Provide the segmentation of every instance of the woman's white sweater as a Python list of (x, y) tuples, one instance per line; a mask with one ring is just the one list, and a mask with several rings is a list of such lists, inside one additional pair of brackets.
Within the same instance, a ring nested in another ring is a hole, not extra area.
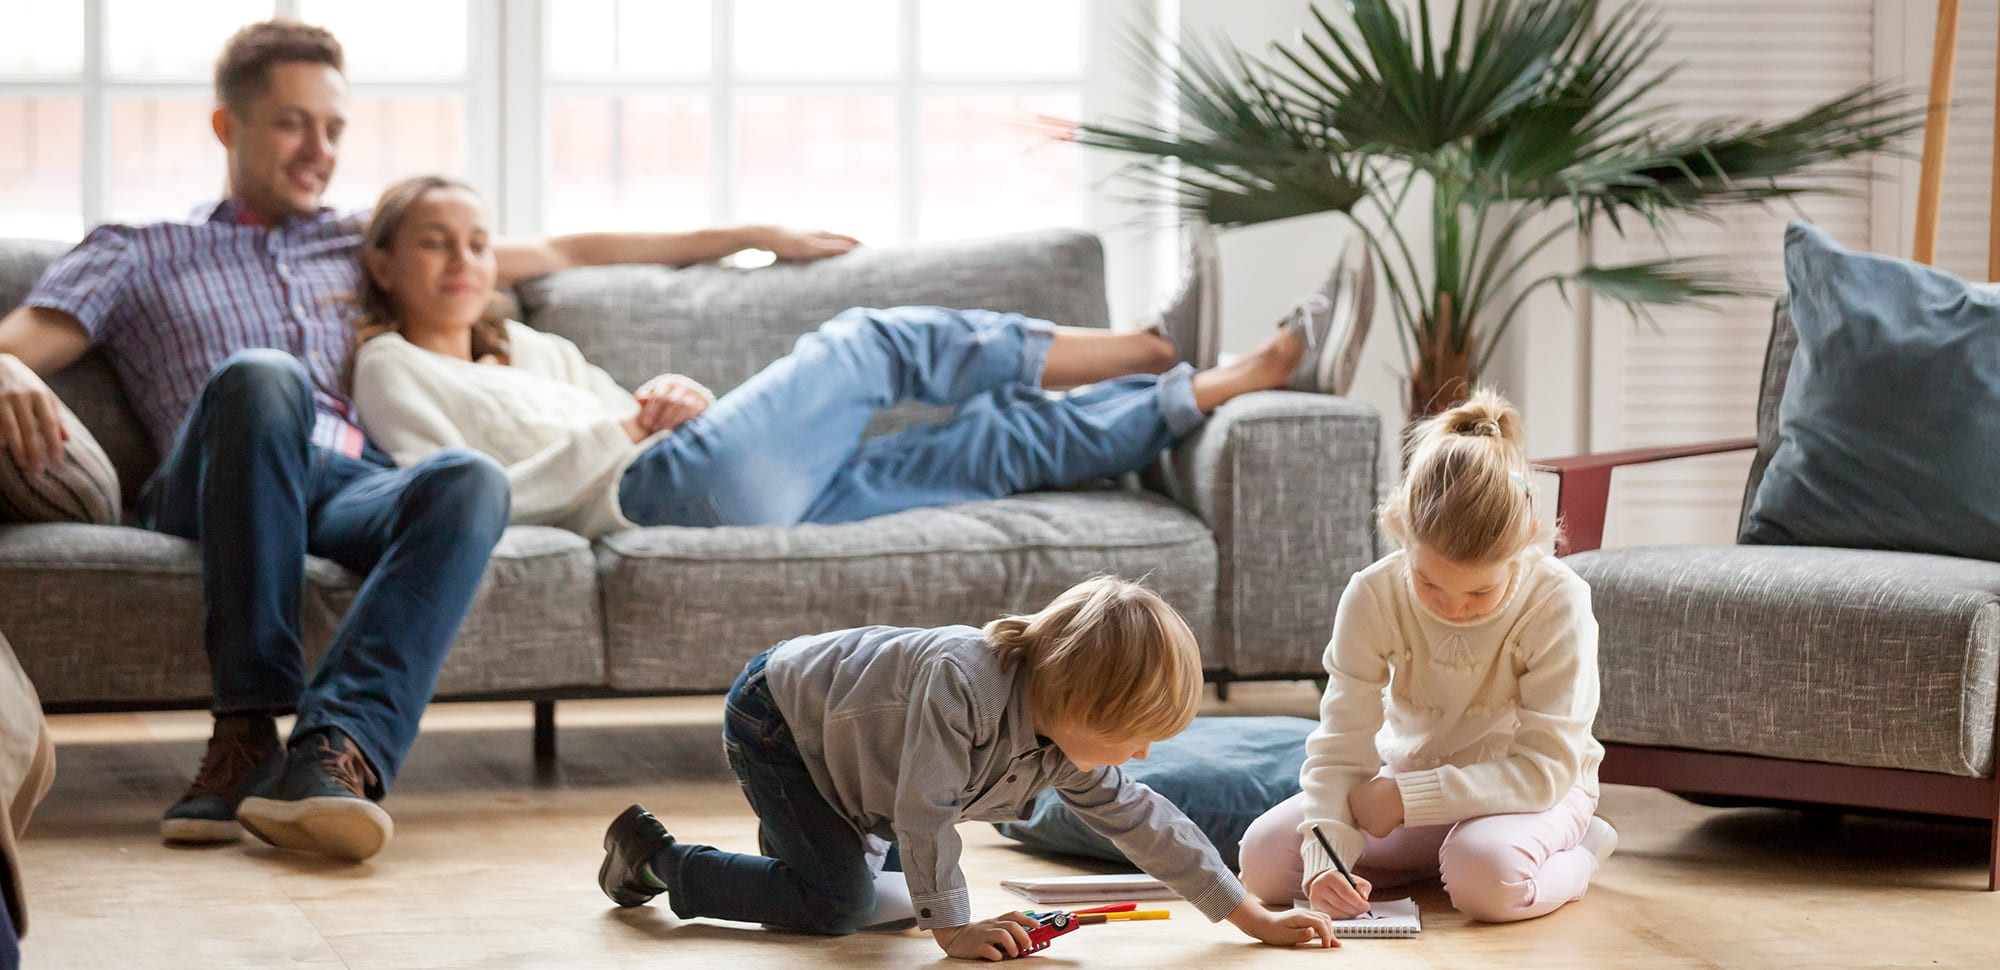
[(510, 365), (479, 364), (421, 348), (392, 333), (363, 343), (354, 357), (353, 397), (358, 417), (371, 439), (404, 466), (444, 447), (467, 447), (488, 454), (505, 467), (512, 489), (511, 523), (559, 526), (589, 537), (633, 526), (620, 512), (617, 491), (622, 472), (641, 451), (667, 431), (633, 443), (620, 422), (638, 412), (637, 399), (601, 369), (589, 364), (571, 341), (511, 321), (507, 324)]
[(1486, 815), (1545, 811), (1579, 785), (1595, 797), (1603, 747), (1590, 735), (1598, 705), (1597, 634), (1588, 585), (1562, 562), (1537, 547), (1517, 558), (1514, 578), (1500, 606), (1476, 620), (1456, 624), (1440, 617), (1417, 600), (1405, 552), (1396, 552), (1354, 576), (1341, 599), (1323, 662), (1330, 678), (1321, 705), (1321, 724), (1309, 738), (1302, 775), (1306, 820), (1301, 829), (1306, 885), (1332, 865), (1310, 830), (1316, 823), (1350, 865), (1363, 855), (1364, 840), (1353, 824), (1347, 797), (1356, 786), (1376, 776), (1383, 761), (1394, 771), (1408, 827), (1443, 824)]

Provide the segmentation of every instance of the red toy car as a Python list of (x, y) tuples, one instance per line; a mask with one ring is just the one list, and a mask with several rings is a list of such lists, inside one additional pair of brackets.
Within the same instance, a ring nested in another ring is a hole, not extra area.
[(1082, 925), (1074, 913), (1063, 911), (1039, 915), (1036, 920), (1040, 925), (1029, 931), (1030, 945), (1020, 951), (1019, 956), (1027, 956), (1047, 948), (1055, 938), (1074, 931)]

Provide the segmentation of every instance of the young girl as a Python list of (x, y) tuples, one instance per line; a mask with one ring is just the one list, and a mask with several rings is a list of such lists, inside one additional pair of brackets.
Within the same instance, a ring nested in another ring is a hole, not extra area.
[(620, 906), (637, 906), (664, 892), (676, 916), (723, 918), (822, 933), (848, 933), (870, 922), (876, 904), (875, 877), (892, 842), (899, 852), (917, 922), (951, 956), (995, 960), (1018, 955), (1034, 922), (1017, 913), (974, 922), (960, 862), (959, 821), (1022, 819), (1041, 790), (1053, 787), (1076, 815), (1214, 920), (1225, 919), (1266, 944), (1333, 943), (1325, 916), (1307, 911), (1271, 913), (1250, 899), (1204, 836), (1180, 811), (1116, 767), (1183, 729), (1196, 714), (1202, 682), (1200, 656), (1190, 628), (1156, 594), (1132, 583), (1099, 577), (1068, 590), (1037, 614), (997, 619), (983, 628), (863, 628), (787, 640), (749, 662), (726, 698), (724, 741), (730, 762), (760, 822), (762, 855), (744, 855), (677, 841), (640, 805), (629, 808), (608, 827), (599, 886)]
[[(1332, 316), (1326, 297), (1311, 293), (1262, 347), (1229, 364), (1199, 372), (1174, 363), (1174, 344), (1157, 333), (1069, 328), (1015, 314), (929, 307), (848, 310), (799, 340), (795, 350), (719, 399), (688, 378), (666, 374), (629, 393), (564, 339), (508, 320), (492, 306), (496, 268), (481, 200), (460, 182), (424, 175), (389, 188), (367, 227), (351, 395), (369, 436), (403, 465), (451, 445), (482, 451), (505, 465), (512, 492), (511, 522), (560, 526), (590, 536), (635, 526), (789, 525), (846, 522), (907, 509), (977, 500), (1111, 476), (1143, 467), (1235, 395), (1289, 385), (1315, 386)], [(863, 442), (863, 428), (878, 410), (907, 399), (959, 407), (955, 417)], [(1052, 396), (1044, 388), (1081, 388)]]
[[(1302, 792), (1254, 822), (1242, 843), (1243, 880), (1253, 893), (1274, 903), (1305, 896), (1316, 910), (1343, 919), (1365, 912), (1371, 885), (1400, 884), (1438, 871), (1454, 906), (1476, 920), (1499, 922), (1536, 918), (1580, 897), (1617, 838), (1610, 826), (1594, 817), (1602, 748), (1590, 734), (1598, 703), (1596, 631), (1587, 584), (1549, 552), (1553, 537), (1534, 514), (1518, 413), (1495, 393), (1482, 389), (1466, 403), (1420, 425), (1412, 438), (1408, 473), (1379, 513), (1383, 531), (1403, 547), (1352, 578), (1341, 600), (1324, 660), (1329, 679), (1302, 773)], [(1321, 835), (1343, 863), (1366, 874), (1350, 884), (1329, 860)]]

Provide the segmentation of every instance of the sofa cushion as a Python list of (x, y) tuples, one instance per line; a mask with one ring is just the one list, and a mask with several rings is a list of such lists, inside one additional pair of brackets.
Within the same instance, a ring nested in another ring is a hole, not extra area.
[(1161, 497), (1132, 491), (1035, 493), (992, 501), (914, 510), (853, 523), (793, 527), (650, 528), (617, 533), (600, 540), (599, 565), (605, 601), (610, 686), (627, 690), (724, 691), (751, 655), (793, 636), (873, 624), (920, 626), (979, 624), (1002, 614), (1036, 610), (1078, 581), (1103, 572), (1146, 581), (1182, 613), (1204, 645), (1210, 643), (1216, 584), (1216, 552), (1209, 532), (1198, 519)]
[[(0, 617), (22, 663), (48, 703), (133, 702), (199, 702), (209, 695), (208, 665), (204, 651), (199, 547), (192, 541), (141, 529), (73, 524), (0, 525)], [(440, 679), (439, 695), (602, 683), (604, 662), (593, 561), (586, 541), (572, 534), (549, 528), (514, 527), (503, 536)], [(308, 665), (316, 664), (358, 586), (357, 577), (333, 562), (308, 557), (303, 621)]]
[[(605, 669), (601, 611), (593, 556), (588, 541), (568, 531), (540, 526), (509, 526), (495, 549), (479, 589), (441, 673), (437, 689), (440, 696), (603, 684)], [(303, 623), (310, 656), (321, 656), (360, 585), (361, 577), (328, 560), (309, 558)]]
[(1987, 292), (1934, 268), (1892, 258), (1841, 250), (1826, 233), (1796, 222), (1787, 229), (1785, 254), (1791, 316), (1798, 339), (1779, 411), (1779, 443), (1765, 468), (1742, 533), (1744, 542), (1902, 550), (2000, 561), (2000, 504), (1991, 500), (1992, 485), (2000, 476), (2000, 332), (2000, 294)]
[(117, 473), (92, 435), (69, 408), (59, 405), (61, 424), (66, 435), (61, 458), (40, 474), (30, 474), (14, 458), (11, 451), (0, 449), (0, 521), (49, 522), (77, 522), (107, 525), (118, 524), (123, 503)]
[(1579, 554), (1564, 560), (1589, 583), (1600, 633), (1601, 702), (1595, 733), (1600, 740), (1982, 777), (1992, 772), (1996, 681), (2000, 659), (2000, 564), (1920, 554), (1798, 547), (1624, 547)]

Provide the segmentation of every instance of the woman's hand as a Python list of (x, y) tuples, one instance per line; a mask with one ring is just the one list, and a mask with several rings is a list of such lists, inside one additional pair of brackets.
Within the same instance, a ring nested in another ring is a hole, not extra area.
[(1314, 911), (1339, 919), (1351, 919), (1366, 913), (1371, 908), (1368, 899), (1373, 886), (1365, 879), (1356, 877), (1352, 886), (1337, 870), (1328, 869), (1315, 878), (1309, 887), (1308, 898)]
[(1348, 803), (1356, 828), (1378, 838), (1384, 838), (1404, 823), (1405, 809), (1398, 785), (1392, 777), (1379, 776), (1357, 786), (1350, 791)]
[(668, 375), (648, 381), (635, 395), (640, 407), (637, 423), (649, 433), (674, 430), (705, 411), (709, 405), (708, 397), (686, 381)]
[(634, 415), (620, 420), (619, 424), (631, 441), (635, 444), (643, 440), (650, 434), (640, 422), (638, 415)]
[(1016, 957), (1031, 944), (1027, 930), (1039, 925), (1034, 920), (1019, 912), (1012, 912), (993, 919), (979, 921), (959, 927), (937, 928), (933, 930), (934, 939), (947, 954), (955, 958), (996, 961)]
[(1341, 944), (1334, 938), (1329, 919), (1318, 912), (1296, 909), (1280, 912), (1271, 912), (1253, 900), (1247, 899), (1226, 917), (1243, 932), (1265, 944), (1277, 946), (1295, 946), (1316, 941), (1322, 947), (1336, 947)]

